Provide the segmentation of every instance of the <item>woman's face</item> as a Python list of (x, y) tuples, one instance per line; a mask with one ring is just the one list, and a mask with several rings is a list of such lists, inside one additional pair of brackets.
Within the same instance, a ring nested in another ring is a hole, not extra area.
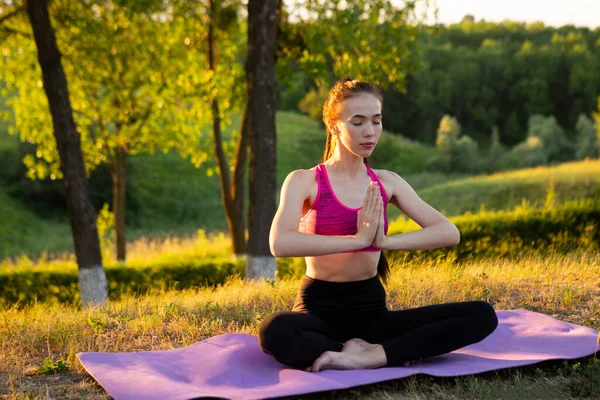
[(339, 142), (349, 151), (357, 156), (366, 158), (371, 155), (381, 135), (382, 129), (382, 123), (381, 104), (378, 98), (371, 94), (365, 93), (349, 98), (343, 102), (338, 121), (336, 121), (334, 126), (337, 130), (336, 134)]

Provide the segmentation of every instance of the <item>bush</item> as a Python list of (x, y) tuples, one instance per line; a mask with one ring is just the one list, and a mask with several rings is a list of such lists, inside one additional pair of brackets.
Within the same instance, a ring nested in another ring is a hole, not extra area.
[[(116, 300), (126, 293), (144, 294), (152, 290), (169, 289), (186, 289), (223, 284), (228, 277), (235, 275), (244, 276), (244, 262), (199, 262), (193, 260), (176, 263), (154, 265), (146, 268), (110, 267), (105, 268), (109, 287), (109, 300)], [(36, 270), (29, 269), (14, 272), (4, 271), (0, 273), (0, 305), (4, 305), (17, 303), (28, 304), (38, 301), (53, 301), (79, 304), (80, 300), (77, 270), (72, 269), (67, 271), (49, 270)]]
[(486, 166), (485, 170), (488, 172), (493, 172), (497, 171), (501, 169), (501, 161), (507, 152), (506, 148), (502, 145), (500, 141), (498, 128), (494, 125), (491, 136), (491, 142), (488, 150)]
[(455, 166), (454, 170), (464, 172), (476, 172), (480, 171), (480, 166), (478, 154), (478, 144), (471, 137), (464, 135), (457, 141), (456, 148), (456, 153)]
[(444, 115), (440, 122), (436, 139), (436, 147), (441, 154), (428, 160), (427, 167), (435, 170), (449, 172), (455, 171), (466, 172), (478, 172), (480, 168), (477, 143), (471, 138), (465, 135), (461, 136), (461, 126), (455, 118), (448, 115)]
[(599, 154), (599, 140), (594, 122), (587, 116), (584, 114), (580, 114), (576, 123), (577, 139), (577, 147), (575, 157), (580, 160), (587, 158), (598, 158)]
[(566, 138), (564, 131), (558, 124), (554, 116), (545, 117), (539, 114), (535, 114), (529, 118), (528, 125), (527, 138), (536, 137), (540, 139), (542, 144), (543, 150), (549, 162), (557, 162), (571, 160), (573, 159), (575, 148)]
[[(461, 240), (459, 244), (450, 248), (404, 252), (390, 251), (390, 257), (402, 259), (423, 256), (436, 258), (451, 253), (459, 260), (496, 257), (505, 257), (516, 258), (527, 252), (542, 252), (550, 250), (560, 253), (566, 253), (580, 249), (598, 251), (600, 246), (600, 199), (588, 199), (581, 201), (567, 202), (560, 206), (534, 209), (525, 205), (510, 211), (483, 212), (476, 214), (469, 214), (451, 219), (461, 233)], [(393, 223), (390, 227), (389, 234), (395, 234), (408, 230), (406, 225)]]
[(501, 158), (500, 165), (500, 169), (514, 169), (544, 165), (548, 163), (548, 157), (544, 149), (543, 141), (539, 137), (533, 136), (527, 138), (525, 141), (515, 146)]

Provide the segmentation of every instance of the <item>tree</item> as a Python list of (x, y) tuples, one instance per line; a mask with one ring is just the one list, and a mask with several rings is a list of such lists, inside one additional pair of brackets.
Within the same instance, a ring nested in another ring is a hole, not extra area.
[(53, 134), (60, 159), (60, 169), (64, 177), (64, 181), (69, 219), (73, 236), (75, 251), (79, 268), (79, 277), (81, 297), (84, 306), (102, 303), (107, 300), (107, 282), (101, 258), (96, 222), (96, 213), (91, 203), (81, 150), (80, 137), (73, 118), (66, 77), (61, 62), (61, 54), (57, 46), (53, 28), (50, 21), (46, 0), (28, 0), (26, 6), (38, 52), (39, 64), (42, 70), (43, 85), (52, 117)]
[(506, 150), (500, 141), (499, 130), (497, 126), (494, 126), (492, 130), (490, 146), (489, 147), (487, 156), (488, 158), (487, 162), (488, 172), (497, 171), (500, 167), (500, 162), (502, 158), (506, 152)]
[[(213, 120), (213, 145), (218, 164), (222, 199), (232, 240), (232, 251), (237, 256), (243, 255), (247, 252), (246, 233), (246, 225), (244, 216), (245, 184), (244, 180), (246, 167), (247, 153), (250, 132), (248, 132), (248, 107), (244, 112), (239, 140), (237, 147), (233, 172), (234, 178), (232, 182), (229, 174), (230, 170), (225, 152), (223, 148), (223, 141), (221, 131), (221, 117), (219, 103), (219, 99), (216, 97), (211, 100), (211, 109)], [(230, 4), (209, 0), (207, 13), (209, 18), (207, 41), (208, 53), (208, 69), (213, 73), (217, 71), (219, 43), (225, 38), (223, 36), (235, 26), (237, 21), (237, 12), (236, 7), (240, 5), (235, 3)], [(241, 100), (247, 96), (241, 96)], [(229, 68), (233, 67), (231, 62)]]
[(448, 115), (444, 115), (440, 122), (438, 129), (438, 135), (436, 141), (436, 147), (445, 153), (452, 154), (456, 152), (457, 145), (458, 139), (461, 134), (461, 126), (458, 122), (454, 117)]
[[(70, 78), (74, 118), (80, 133), (85, 166), (88, 173), (101, 164), (106, 165), (111, 174), (113, 185), (113, 208), (117, 238), (117, 259), (122, 261), (126, 259), (125, 210), (128, 165), (130, 157), (138, 154), (175, 149), (198, 165), (206, 160), (210, 141), (199, 133), (201, 127), (209, 123), (210, 114), (205, 105), (212, 95), (211, 75), (203, 68), (195, 68), (202, 62), (205, 52), (194, 49), (183, 20), (172, 15), (164, 2), (158, 0), (131, 2), (96, 2), (90, 6), (84, 3), (55, 0), (52, 4), (52, 15), (61, 29), (57, 30), (57, 39), (65, 48), (65, 72)], [(37, 145), (36, 155), (24, 158), (30, 177), (58, 179), (63, 176), (58, 167), (58, 158), (40, 88), (35, 79), (36, 70), (31, 61), (33, 52), (27, 39), (14, 37), (9, 44), (14, 51), (9, 58), (4, 73), (5, 80), (19, 95), (10, 101), (16, 116), (15, 125), (23, 140)]]
[(585, 159), (586, 157), (595, 158), (599, 156), (599, 146), (596, 128), (592, 119), (590, 119), (586, 114), (580, 114), (576, 125), (577, 137), (577, 144), (576, 159)]
[(528, 126), (527, 137), (537, 137), (541, 140), (543, 148), (549, 162), (559, 162), (571, 159), (572, 153), (574, 149), (572, 144), (566, 138), (563, 130), (558, 124), (554, 116), (550, 116), (546, 117), (542, 115), (536, 114), (530, 117), (528, 121)]
[(291, 6), (299, 10), (303, 9), (303, 20), (299, 21), (301, 28), (297, 31), (306, 48), (298, 47), (299, 53), (290, 52), (282, 57), (287, 62), (298, 60), (303, 69), (314, 79), (319, 87), (326, 87), (341, 77), (350, 76), (380, 84), (383, 88), (392, 87), (404, 92), (408, 73), (414, 71), (418, 68), (420, 54), (417, 39), (419, 31), (417, 24), (421, 22), (416, 11), (417, 4), (427, 5), (427, 1), (410, 0), (401, 9), (388, 0), (365, 0), (349, 2), (309, 0), (301, 2), (297, 1)]
[(478, 171), (479, 167), (478, 150), (478, 145), (472, 138), (466, 135), (461, 135), (461, 126), (455, 118), (448, 115), (444, 115), (440, 122), (436, 140), (436, 146), (440, 151), (441, 155), (429, 161), (432, 167), (444, 170), (448, 172), (453, 171), (460, 171), (473, 172)]
[(271, 255), (269, 247), (269, 234), (271, 222), (275, 214), (276, 168), (275, 95), (275, 48), (276, 26), (276, 0), (248, 0), (248, 52), (245, 66), (248, 92), (248, 123), (250, 142), (250, 162), (249, 179), (250, 187), (249, 210), (249, 233), (248, 254), (246, 266), (246, 279), (254, 279), (261, 277), (274, 278), (276, 269), (275, 258)]

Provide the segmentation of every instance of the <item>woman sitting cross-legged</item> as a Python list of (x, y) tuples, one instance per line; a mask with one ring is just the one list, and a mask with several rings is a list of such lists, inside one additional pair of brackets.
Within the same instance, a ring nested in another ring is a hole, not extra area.
[[(282, 187), (280, 204), (272, 223), (270, 238), (271, 252), (278, 257), (306, 256), (307, 271), (298, 292), (292, 311), (278, 312), (266, 318), (259, 327), (259, 343), (264, 352), (283, 364), (316, 372), (325, 369), (364, 369), (388, 366), (406, 366), (413, 361), (443, 354), (483, 340), (496, 329), (498, 322), (495, 311), (488, 302), (472, 301), (431, 305), (417, 308), (393, 311), (387, 310), (384, 284), (389, 274), (389, 267), (382, 250), (408, 250), (431, 249), (455, 245), (460, 242), (460, 234), (455, 225), (420, 198), (406, 181), (393, 171), (371, 169), (367, 162), (382, 135), (382, 94), (378, 87), (369, 83), (343, 78), (332, 88), (323, 107), (323, 120), (326, 126), (327, 138), (323, 162), (310, 169), (293, 171), (287, 177)], [(390, 202), (424, 229), (387, 237), (388, 223), (386, 207)]]

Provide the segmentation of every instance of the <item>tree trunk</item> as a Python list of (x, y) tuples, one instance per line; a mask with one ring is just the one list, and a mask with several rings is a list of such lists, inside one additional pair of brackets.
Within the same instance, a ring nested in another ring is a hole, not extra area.
[(116, 152), (115, 159), (116, 164), (113, 168), (112, 174), (113, 188), (113, 204), (114, 220), (116, 232), (116, 245), (117, 255), (116, 257), (119, 262), (124, 263), (126, 259), (126, 234), (125, 217), (126, 195), (126, 187), (127, 171), (128, 155), (125, 149), (119, 147)]
[(43, 83), (53, 121), (53, 131), (56, 141), (60, 159), (60, 168), (63, 173), (68, 214), (74, 243), (74, 247), (79, 270), (80, 292), (83, 307), (107, 302), (107, 281), (102, 263), (96, 221), (97, 215), (90, 198), (88, 182), (85, 171), (81, 149), (80, 137), (74, 122), (68, 92), (67, 80), (60, 60), (61, 55), (57, 47), (55, 36), (49, 17), (46, 0), (27, 0), (27, 10), (31, 23), (38, 52), (38, 58), (43, 76)]
[[(233, 184), (230, 179), (229, 166), (222, 145), (221, 123), (218, 99), (214, 99), (211, 103), (211, 109), (213, 120), (213, 140), (215, 153), (220, 173), (221, 198), (225, 209), (228, 226), (232, 241), (232, 250), (237, 258), (246, 254), (246, 248), (244, 205), (244, 181), (247, 145), (245, 123), (243, 123), (237, 150)], [(218, 44), (215, 35), (215, 17), (217, 12), (213, 0), (209, 0), (210, 16), (207, 39), (208, 43), (208, 56), (209, 70), (215, 71), (217, 62), (216, 49)]]
[(269, 234), (271, 223), (275, 213), (276, 171), (275, 93), (275, 46), (276, 24), (276, 0), (248, 0), (248, 53), (245, 67), (248, 87), (248, 101), (250, 144), (250, 160), (249, 181), (250, 185), (249, 208), (249, 233), (248, 254), (246, 266), (246, 279), (275, 278), (276, 264), (269, 248)]
[(249, 142), (249, 120), (248, 103), (246, 102), (240, 133), (235, 161), (234, 172), (234, 179), (232, 187), (233, 199), (233, 221), (241, 221), (241, 223), (235, 224), (232, 233), (234, 244), (234, 250), (236, 255), (246, 255), (247, 250), (246, 229), (244, 209), (245, 193), (245, 186), (246, 182), (245, 178), (247, 158)]

